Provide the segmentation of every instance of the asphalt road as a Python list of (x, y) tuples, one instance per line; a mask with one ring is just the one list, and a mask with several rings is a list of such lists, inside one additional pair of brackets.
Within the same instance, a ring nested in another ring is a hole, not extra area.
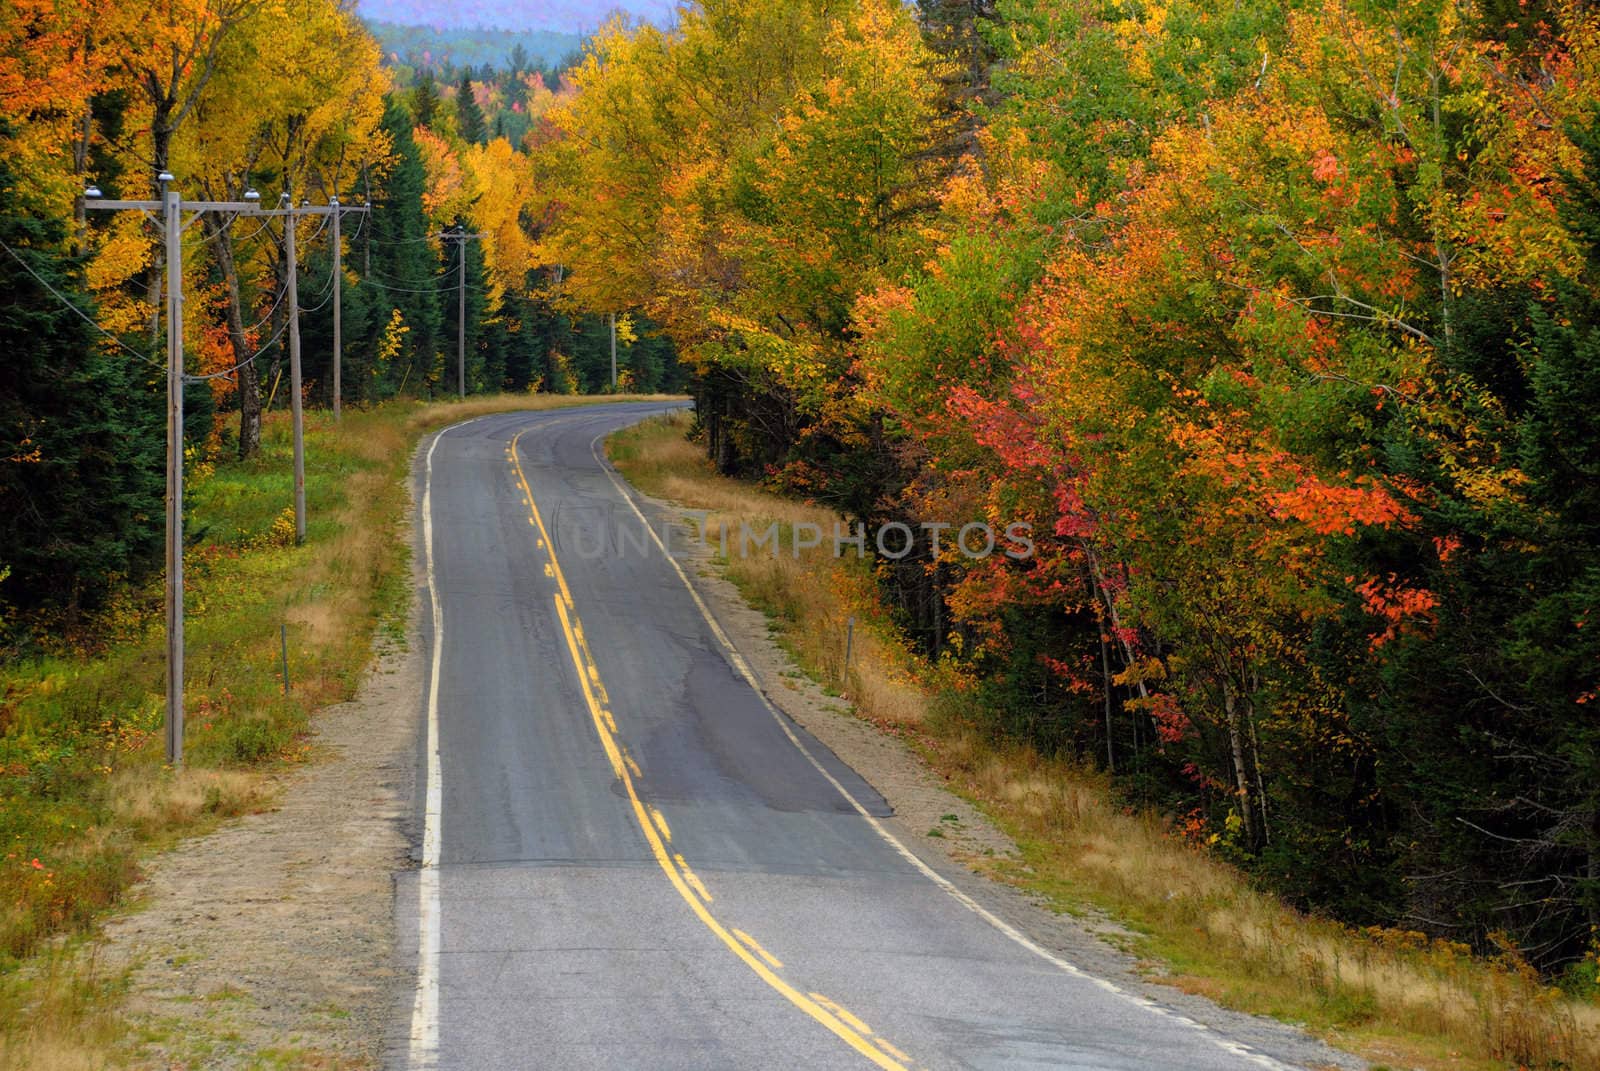
[(416, 956), (417, 985), (393, 1060), (400, 1067), (465, 1069), (896, 1068), (1238, 1069), (1285, 1066), (1053, 957), (948, 884), (873, 820), (886, 806), (870, 786), (765, 702), (595, 451), (596, 439), (663, 406), (619, 405), (489, 417), (451, 428), (424, 444), (419, 465), (419, 552), (428, 574), (422, 641), (433, 666), (421, 731), (422, 866), (401, 883), (399, 921), (405, 954)]

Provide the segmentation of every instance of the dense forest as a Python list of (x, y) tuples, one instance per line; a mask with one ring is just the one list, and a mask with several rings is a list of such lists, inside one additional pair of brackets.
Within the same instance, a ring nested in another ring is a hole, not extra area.
[(582, 51), (583, 39), (580, 35), (549, 31), (508, 31), (491, 28), (464, 29), (412, 26), (366, 18), (363, 23), (377, 40), (386, 62), (415, 69), (440, 64), (449, 64), (459, 68), (496, 69), (507, 67), (527, 69), (531, 64), (546, 69), (559, 69)]
[[(610, 318), (618, 321), (626, 387), (663, 390), (691, 373), (700, 435), (717, 467), (826, 504), (863, 523), (920, 525), (919, 554), (876, 567), (907, 635), (961, 675), (992, 730), (1108, 768), (1127, 796), (1178, 816), (1176, 827), (1304, 908), (1522, 954), (1551, 973), (1593, 971), (1600, 914), (1600, 129), (1600, 15), (1579, 0), (864, 0), (703, 0), (668, 30), (612, 21), (569, 70), (517, 49), (490, 63), (384, 52), (336, 0), (179, 0), (139, 6), (13, 1), (0, 32), (1, 333), (12, 356), (0, 378), (0, 595), (13, 610), (90, 606), (111, 580), (150, 569), (159, 506), (159, 242), (137, 214), (86, 212), (80, 190), (151, 197), (165, 168), (187, 196), (339, 199), (373, 207), (343, 231), (345, 402), (453, 391), (458, 286), (465, 287), (470, 389), (579, 391), (607, 386)], [(184, 335), (196, 384), (191, 450), (250, 453), (263, 405), (282, 405), (285, 249), (280, 221), (208, 219), (188, 235)], [(332, 254), (326, 230), (307, 219), (300, 241), (308, 399), (329, 401)], [(1032, 524), (1033, 556), (968, 558), (949, 536), (971, 522)]]
[[(715, 462), (874, 523), (948, 524), (938, 552), (926, 527), (919, 559), (878, 564), (908, 634), (965, 675), (993, 729), (1111, 768), (1129, 796), (1165, 806), (1184, 830), (1305, 908), (1521, 953), (1547, 969), (1592, 970), (1600, 887), (1600, 118), (1595, 98), (1600, 16), (1571, 0), (1181, 0), (1121, 3), (1027, 0), (767, 4), (720, 0), (690, 6), (672, 32), (613, 26), (595, 41), (539, 159), (564, 208), (546, 241), (594, 308), (626, 301), (664, 325), (695, 373), (702, 435)], [(966, 522), (1032, 523), (1037, 554), (971, 560), (952, 544)]]
[[(464, 339), (467, 391), (597, 392), (610, 389), (610, 317), (618, 313), (619, 389), (670, 389), (679, 377), (671, 343), (623, 308), (585, 311), (565, 291), (568, 269), (536, 253), (552, 207), (535, 184), (532, 153), (550, 134), (546, 114), (570, 88), (547, 47), (536, 60), (521, 37), (503, 35), (504, 62), (456, 66), (448, 57), (385, 55), (369, 30), (338, 0), (175, 0), (154, 4), (12, 3), (0, 28), (0, 283), (0, 332), (12, 355), (0, 377), (0, 496), (8, 505), (0, 522), (0, 603), (16, 614), (72, 619), (159, 564), (164, 373), (163, 258), (160, 222), (136, 211), (93, 212), (83, 191), (93, 186), (103, 199), (160, 198), (162, 171), (186, 200), (237, 201), (253, 190), (269, 208), (278, 202), (371, 208), (342, 218), (342, 401), (357, 406), (398, 396), (427, 397), (457, 390), (457, 348)], [(187, 450), (199, 460), (258, 451), (263, 408), (287, 406), (288, 263), (284, 219), (213, 212), (193, 217), (182, 249)], [(332, 402), (334, 248), (328, 216), (307, 215), (297, 223), (298, 287), (306, 402), (326, 406)]]

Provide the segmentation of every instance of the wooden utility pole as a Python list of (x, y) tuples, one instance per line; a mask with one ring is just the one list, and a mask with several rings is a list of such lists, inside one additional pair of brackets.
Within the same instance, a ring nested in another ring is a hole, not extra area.
[(283, 199), (287, 212), (285, 219), (285, 252), (288, 266), (287, 301), (289, 320), (289, 333), (293, 467), (293, 488), (296, 546), (304, 543), (306, 531), (305, 502), (304, 444), (298, 292), (297, 278), (298, 272), (296, 241), (297, 215), (286, 192)]
[(341, 418), (342, 398), (342, 237), (341, 223), (343, 215), (353, 213), (369, 213), (370, 205), (344, 206), (336, 196), (330, 198), (326, 208), (302, 207), (301, 214), (326, 215), (331, 216), (333, 255), (332, 300), (333, 334), (332, 403), (333, 416), (337, 423)]
[(337, 196), (330, 199), (332, 233), (333, 261), (332, 295), (333, 347), (332, 411), (336, 423), (341, 420), (342, 372), (342, 246), (341, 223), (342, 214)]
[(465, 354), (466, 283), (466, 241), (486, 237), (480, 233), (468, 234), (459, 224), (452, 229), (441, 232), (441, 236), (444, 240), (457, 242), (459, 251), (458, 268), (458, 393), (461, 398), (466, 397)]
[(172, 765), (182, 765), (184, 733), (184, 605), (182, 485), (183, 477), (183, 378), (181, 237), (183, 226), (180, 194), (163, 182), (168, 325), (166, 543), (165, 572), (166, 656), (168, 668), (166, 694), (166, 756)]
[[(240, 202), (184, 202), (171, 184), (176, 180), (164, 170), (156, 178), (162, 193), (162, 200), (105, 200), (93, 185), (84, 191), (85, 210), (109, 211), (138, 210), (154, 220), (159, 212), (163, 230), (166, 271), (167, 361), (167, 451), (165, 511), (165, 595), (167, 676), (166, 689), (165, 740), (167, 761), (176, 767), (182, 764), (184, 733), (184, 586), (183, 563), (183, 393), (186, 382), (183, 360), (182, 234), (185, 228), (203, 213), (213, 211), (237, 214), (257, 214), (259, 196), (251, 189)], [(193, 213), (188, 222), (182, 217), (185, 209)]]
[(342, 350), (340, 302), (341, 298), (342, 262), (339, 219), (346, 212), (369, 212), (369, 206), (341, 206), (335, 197), (325, 206), (314, 206), (304, 201), (298, 208), (294, 206), (289, 191), (283, 191), (278, 209), (259, 213), (266, 216), (282, 216), (285, 220), (284, 239), (287, 268), (286, 301), (288, 305), (294, 483), (294, 501), (296, 544), (303, 544), (306, 534), (306, 520), (301, 349), (298, 296), (298, 262), (296, 242), (296, 221), (301, 216), (331, 215), (334, 229), (333, 297), (334, 305), (334, 352), (333, 357), (334, 411), (337, 416), (340, 403)]
[(465, 239), (457, 240), (459, 253), (458, 272), (458, 390), (460, 398), (465, 398), (465, 336), (466, 296), (466, 246)]
[(609, 316), (610, 336), (610, 382), (611, 388), (615, 393), (617, 386), (617, 348), (616, 315), (614, 311)]

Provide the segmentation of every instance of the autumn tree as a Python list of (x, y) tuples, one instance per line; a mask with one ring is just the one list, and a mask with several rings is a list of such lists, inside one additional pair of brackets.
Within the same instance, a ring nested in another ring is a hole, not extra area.
[(1186, 813), (1188, 831), (1303, 906), (1483, 943), (1496, 931), (1548, 966), (1579, 955), (1597, 896), (1594, 739), (1583, 720), (1595, 699), (1594, 442), (1594, 93), (1600, 24), (1584, 4), (1201, 0), (1115, 7), (1081, 2), (777, 5), (719, 0), (688, 6), (670, 31), (611, 22), (597, 37), (535, 148), (540, 258), (570, 309), (595, 313), (636, 306), (660, 323), (689, 359), (705, 443), (718, 465), (877, 519), (1031, 524), (1037, 552), (1025, 561), (966, 559), (947, 544), (875, 570), (909, 634), (962, 675), (987, 726), (1106, 764), (1130, 794)]
[[(354, 15), (335, 3), (320, 2), (297, 8), (292, 20), (267, 10), (239, 30), (259, 77), (252, 93), (228, 92), (225, 100), (254, 99), (258, 109), (253, 122), (246, 123), (248, 172), (235, 171), (237, 183), (247, 174), (257, 175), (269, 202), (276, 191), (294, 200), (354, 200), (361, 169), (382, 160), (389, 150), (389, 139), (381, 127), (386, 81), (379, 66), (376, 46)], [(285, 292), (287, 268), (281, 220), (265, 232), (271, 239), (263, 263), (270, 293)], [(286, 308), (281, 302), (271, 308), (262, 367), (281, 367), (286, 353)], [(329, 231), (308, 221), (300, 226), (300, 256), (310, 261)], [(322, 346), (310, 358), (314, 375), (327, 368), (328, 349)], [(194, 140), (197, 162), (214, 160), (201, 136)], [(252, 65), (242, 62), (229, 66), (233, 78), (249, 78)], [(329, 292), (325, 284), (320, 291), (302, 291), (308, 308)], [(241, 405), (241, 431), (252, 424)], [(239, 169), (244, 160), (232, 154), (232, 167)], [(295, 33), (283, 32), (284, 22), (293, 23)], [(246, 436), (241, 435), (241, 449), (247, 449)], [(214, 155), (229, 160), (229, 152)]]

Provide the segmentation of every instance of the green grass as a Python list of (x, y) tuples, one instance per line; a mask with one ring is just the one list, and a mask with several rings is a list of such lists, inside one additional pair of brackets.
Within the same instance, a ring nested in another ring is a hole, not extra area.
[[(308, 758), (307, 727), (315, 709), (353, 697), (378, 643), (403, 643), (410, 600), (409, 539), (403, 526), (411, 449), (422, 433), (468, 417), (512, 409), (546, 408), (608, 400), (521, 395), (433, 405), (401, 403), (347, 412), (340, 426), (324, 411), (306, 414), (307, 539), (293, 545), (291, 446), (286, 414), (268, 415), (261, 454), (253, 460), (191, 461), (186, 490), (186, 750), (181, 772), (163, 762), (164, 628), (160, 580), (122, 592), (94, 621), (71, 636), (45, 637), (46, 653), (0, 666), (0, 1059), (0, 1067), (96, 1066), (76, 1058), (119, 1034), (106, 1007), (124, 980), (101, 976), (92, 959), (95, 921), (127, 894), (146, 855), (268, 802), (268, 775)], [(280, 625), (288, 629), (290, 689), (286, 696), (280, 664)]]
[[(0, 746), (0, 836), (6, 847), (0, 890), (0, 969), (6, 971), (53, 934), (81, 929), (116, 898), (137, 874), (137, 849), (247, 807), (252, 797), (244, 783), (215, 780), (200, 787), (198, 805), (165, 809), (144, 795), (133, 810), (123, 789), (129, 777), (176, 789), (181, 780), (163, 765), (164, 630), (157, 584), (125, 593), (99, 623), (110, 644), (99, 651), (64, 652), (0, 669), (0, 693), (6, 696)], [(186, 552), (187, 760), (194, 770), (249, 767), (287, 758), (311, 708), (347, 696), (359, 673), (378, 606), (370, 591), (372, 576), (339, 578), (356, 591), (359, 615), (342, 628), (334, 645), (315, 645), (298, 625), (293, 630), (293, 668), (299, 687), (285, 697), (276, 655), (279, 623), (319, 601), (314, 579), (334, 564), (324, 552), (347, 523), (344, 483), (353, 470), (393, 469), (393, 461), (359, 456), (314, 423), (307, 448), (320, 462), (308, 467), (308, 544), (297, 549), (274, 537), (273, 527), (288, 496), (286, 425), (269, 420), (262, 457), (190, 480), (186, 527), (202, 536)], [(403, 552), (379, 551), (372, 575), (394, 574), (404, 562)], [(394, 509), (393, 492), (363, 506), (380, 510)], [(359, 436), (363, 419), (357, 416), (350, 431)]]

